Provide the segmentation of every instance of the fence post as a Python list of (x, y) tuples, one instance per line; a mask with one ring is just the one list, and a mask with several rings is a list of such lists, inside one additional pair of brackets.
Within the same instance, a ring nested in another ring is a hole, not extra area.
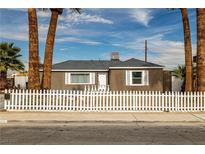
[(115, 102), (116, 104), (115, 100), (116, 102), (115, 96), (116, 98), (116, 94), (114, 90), (113, 92), (112, 103), (112, 111), (116, 111), (115, 105), (116, 107)]
[(193, 110), (193, 93), (191, 91), (191, 97), (190, 95), (191, 99), (191, 113)]
[(162, 110), (161, 109), (161, 105), (162, 107), (161, 102), (161, 93), (162, 92), (158, 91), (158, 101), (159, 99), (158, 106), (158, 111)]
[(204, 91), (202, 97), (203, 95), (203, 100), (202, 98), (203, 102), (203, 111), (205, 111), (205, 93)]
[(186, 104), (188, 112), (190, 111), (190, 94), (189, 96), (190, 92), (188, 90), (187, 95), (187, 103)]
[(199, 92), (197, 90), (197, 111), (200, 111), (199, 104)]
[(122, 91), (120, 91), (119, 96), (119, 100), (120, 104), (119, 105), (119, 109), (121, 112), (122, 108)]
[(162, 103), (161, 104), (162, 106), (161, 111), (163, 111), (164, 113), (165, 109), (165, 105), (166, 107), (165, 102), (164, 93), (161, 93), (162, 97), (161, 95), (162, 99)]
[(133, 111), (133, 91), (130, 91), (130, 111)]
[(187, 104), (186, 106), (187, 98), (187, 93), (185, 91), (183, 94), (183, 104), (182, 102), (183, 106), (182, 104), (183, 110), (183, 111), (187, 112)]
[(196, 103), (197, 105), (196, 100), (196, 91), (194, 91), (194, 102), (193, 107), (194, 105), (194, 111), (196, 111)]
[(152, 110), (151, 109), (151, 91), (148, 91), (148, 100), (149, 98), (148, 103), (148, 111)]
[[(3, 97), (5, 98), (3, 98), (4, 100), (3, 109), (6, 110), (7, 109), (7, 105), (8, 99), (4, 97), (7, 95), (7, 89), (5, 89)], [(9, 99), (10, 99), (10, 98), (9, 97)]]
[(124, 90), (123, 92), (123, 96), (122, 94), (123, 100), (122, 104), (123, 108), (123, 111), (125, 111), (125, 97), (126, 95)]

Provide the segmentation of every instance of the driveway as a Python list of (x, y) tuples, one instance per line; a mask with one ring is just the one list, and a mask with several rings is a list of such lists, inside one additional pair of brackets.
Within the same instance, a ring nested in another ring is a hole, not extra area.
[(182, 123), (176, 122), (78, 122), (56, 123), (42, 123), (24, 122), (18, 123), (12, 122), (14, 123), (0, 124), (0, 144), (53, 144), (70, 145), (74, 144), (81, 145), (106, 144), (113, 145), (130, 144), (134, 145), (143, 144), (190, 144), (205, 144), (205, 123), (201, 122), (186, 122)]

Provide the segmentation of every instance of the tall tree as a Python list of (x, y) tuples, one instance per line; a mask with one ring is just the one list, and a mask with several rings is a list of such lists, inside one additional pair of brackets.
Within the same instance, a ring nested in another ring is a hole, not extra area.
[[(52, 13), (48, 32), (47, 37), (45, 50), (44, 63), (43, 73), (42, 86), (43, 89), (50, 89), (51, 87), (51, 75), (52, 67), (53, 51), (55, 38), (56, 28), (57, 28), (58, 16), (62, 14), (63, 10), (62, 8), (52, 8), (54, 9), (50, 9)], [(80, 13), (80, 9), (76, 8), (74, 8), (70, 10), (74, 12)]]
[(198, 91), (205, 91), (205, 8), (198, 8), (196, 12), (197, 12), (197, 87)]
[(35, 8), (30, 8), (28, 9), (28, 13), (29, 31), (29, 61), (28, 78), (28, 88), (31, 89), (40, 89), (40, 83), (39, 66), (39, 50), (38, 33), (38, 24), (36, 10)]
[(51, 74), (53, 54), (53, 50), (54, 46), (55, 36), (57, 26), (58, 16), (63, 13), (63, 9), (57, 8), (55, 9), (50, 9), (52, 13), (48, 32), (47, 37), (45, 51), (44, 61), (43, 76), (42, 83), (43, 81), (43, 89), (50, 89), (51, 87)]
[(7, 71), (9, 70), (13, 70), (20, 71), (24, 70), (24, 64), (18, 58), (22, 56), (18, 53), (22, 50), (19, 48), (14, 46), (14, 43), (0, 43), (0, 90), (7, 88)]
[(184, 35), (184, 40), (185, 56), (185, 70), (186, 74), (185, 81), (185, 91), (192, 91), (193, 84), (192, 81), (192, 47), (191, 42), (190, 27), (189, 22), (187, 9), (186, 8), (182, 8), (180, 9), (181, 11), (182, 19), (183, 23)]

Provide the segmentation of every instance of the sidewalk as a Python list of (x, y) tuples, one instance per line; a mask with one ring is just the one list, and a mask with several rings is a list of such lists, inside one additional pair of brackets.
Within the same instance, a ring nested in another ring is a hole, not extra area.
[(0, 112), (0, 124), (2, 123), (19, 122), (205, 122), (205, 114), (204, 112), (196, 113), (164, 113), (166, 112), (160, 113), (150, 113), (146, 112), (142, 113), (130, 112), (126, 113), (122, 112), (108, 113), (103, 112), (99, 113), (93, 112), (92, 113), (86, 112), (82, 113), (76, 112)]

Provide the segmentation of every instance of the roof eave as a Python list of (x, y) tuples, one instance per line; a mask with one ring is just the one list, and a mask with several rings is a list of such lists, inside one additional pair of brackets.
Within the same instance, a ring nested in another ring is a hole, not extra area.
[[(80, 72), (84, 71), (89, 72), (87, 71), (91, 72), (95, 72), (97, 71), (101, 72), (105, 72), (106, 71), (107, 73), (108, 69), (52, 69), (52, 72), (64, 72), (69, 71), (67, 72), (76, 71), (82, 71)], [(44, 70), (39, 70), (42, 71)]]
[(109, 67), (109, 69), (149, 69), (147, 68), (151, 69), (155, 69), (164, 68), (164, 66), (158, 66), (156, 67)]

